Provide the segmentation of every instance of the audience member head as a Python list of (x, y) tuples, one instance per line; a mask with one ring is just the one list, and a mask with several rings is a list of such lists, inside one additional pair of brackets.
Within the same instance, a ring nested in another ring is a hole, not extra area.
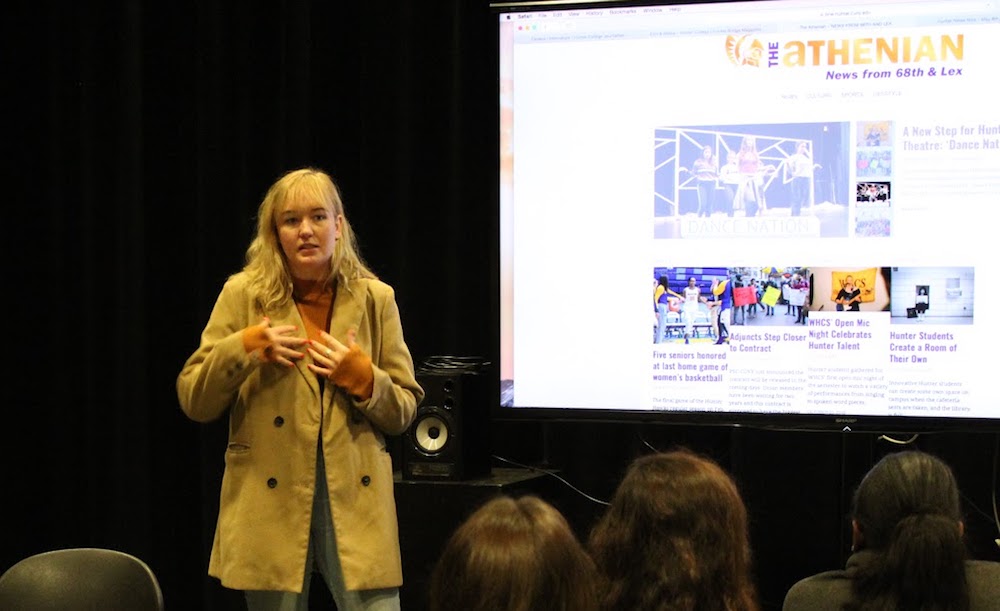
[(685, 450), (642, 456), (630, 465), (605, 514), (595, 527), (590, 538), (591, 553), (604, 580), (603, 609), (619, 611), (671, 610), (702, 611), (744, 611), (758, 609), (752, 579), (747, 513), (734, 481), (716, 462)]
[(504, 496), (489, 501), (472, 514), (451, 536), (433, 572), (429, 594), (431, 611), (596, 611), (596, 572), (592, 561), (560, 512), (544, 501), (534, 496), (515, 498)]
[(962, 538), (964, 532), (957, 483), (949, 466), (936, 457), (917, 451), (904, 451), (885, 456), (865, 476), (855, 494), (852, 526), (854, 549), (870, 551), (873, 559), (854, 582), (856, 597), (862, 609), (874, 608), (955, 610), (969, 608), (965, 568), (966, 552)]

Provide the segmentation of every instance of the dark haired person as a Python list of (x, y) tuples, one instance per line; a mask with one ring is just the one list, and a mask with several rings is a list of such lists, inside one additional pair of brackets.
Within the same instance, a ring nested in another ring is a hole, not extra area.
[(745, 286), (742, 279), (742, 276), (736, 275), (733, 280), (733, 285), (732, 285), (734, 301), (734, 306), (733, 313), (739, 313), (739, 321), (736, 320), (735, 314), (732, 319), (732, 325), (746, 325), (746, 305), (735, 305), (735, 289), (742, 288)]
[[(789, 284), (789, 288), (800, 298), (805, 297), (803, 303), (808, 300), (808, 293), (810, 286), (804, 272), (799, 272), (794, 274)], [(797, 324), (805, 322), (805, 315), (804, 310), (805, 306), (801, 305), (792, 306), (795, 310)]]
[(656, 311), (656, 317), (657, 323), (655, 339), (655, 343), (661, 343), (665, 340), (667, 324), (667, 314), (671, 308), (671, 298), (680, 299), (680, 295), (670, 289), (668, 278), (665, 276), (660, 276), (654, 287), (654, 307)]
[(472, 514), (451, 536), (433, 571), (429, 594), (431, 611), (596, 611), (596, 575), (593, 563), (559, 511), (539, 498), (530, 495), (519, 498), (500, 496), (486, 503)]
[[(747, 310), (752, 318), (756, 317), (757, 308), (762, 295), (760, 287), (758, 284), (756, 279), (751, 279), (749, 286), (753, 289), (754, 297), (754, 301), (747, 306)], [(763, 304), (761, 304), (762, 308)]]
[(813, 275), (805, 271), (801, 277), (799, 290), (803, 293), (803, 304), (798, 307), (798, 312), (796, 324), (807, 324), (808, 313), (810, 309), (814, 296), (814, 292)]
[(958, 486), (950, 468), (938, 458), (918, 451), (905, 451), (885, 456), (865, 476), (855, 494), (852, 527), (852, 553), (844, 570), (830, 571), (798, 581), (786, 594), (783, 611), (885, 610), (982, 611), (1000, 609), (1000, 563), (968, 560), (963, 540), (964, 528), (960, 507)]
[(609, 506), (591, 534), (589, 548), (602, 578), (602, 609), (606, 611), (754, 611), (759, 609), (751, 576), (751, 556), (746, 509), (734, 481), (716, 462), (684, 450), (641, 456), (630, 465)]
[(729, 342), (729, 329), (733, 302), (732, 297), (732, 291), (729, 285), (730, 282), (728, 277), (717, 277), (712, 279), (711, 292), (715, 301), (712, 302), (717, 324), (717, 339), (716, 344), (722, 344)]
[(701, 304), (709, 305), (707, 299), (701, 295), (701, 291), (697, 284), (696, 278), (690, 277), (687, 285), (683, 290), (682, 314), (684, 323), (684, 334), (685, 344), (690, 344), (690, 339), (694, 333), (694, 326), (695, 320), (701, 311)]
[(835, 300), (837, 304), (837, 311), (849, 311), (856, 312), (860, 311), (860, 305), (862, 297), (862, 292), (860, 288), (856, 286), (853, 276), (849, 275), (843, 280), (841, 290), (839, 291)]
[(189, 357), (176, 381), (180, 404), (185, 414), (194, 421), (209, 422), (229, 413), (229, 435), (216, 532), (208, 571), (226, 587), (244, 591), (250, 611), (307, 609), (312, 572), (321, 573), (340, 611), (392, 611), (400, 609), (398, 589), (402, 582), (392, 467), (384, 435), (406, 431), (424, 394), (415, 377), (392, 288), (376, 278), (360, 257), (338, 188), (325, 172), (305, 167), (282, 175), (270, 188), (259, 206), (257, 234), (247, 249), (245, 267), (226, 281), (203, 331), (198, 349)]
[[(769, 278), (761, 284), (762, 298), (769, 288), (773, 288), (777, 289), (779, 287), (773, 278)], [(765, 316), (774, 316), (775, 312), (774, 306), (766, 303), (762, 302), (765, 312)]]

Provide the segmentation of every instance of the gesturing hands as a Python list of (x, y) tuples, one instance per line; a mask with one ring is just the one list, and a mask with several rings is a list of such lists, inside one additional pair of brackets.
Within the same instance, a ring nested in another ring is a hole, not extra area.
[(350, 329), (347, 335), (347, 344), (342, 343), (332, 336), (325, 332), (320, 332), (321, 342), (309, 340), (308, 350), (314, 362), (307, 365), (309, 369), (320, 376), (330, 379), (341, 363), (355, 345), (356, 330)]
[(244, 343), (252, 359), (267, 363), (277, 363), (287, 367), (293, 367), (307, 355), (298, 348), (306, 344), (311, 361), (307, 366), (318, 378), (330, 380), (335, 385), (344, 389), (360, 401), (372, 396), (374, 380), (374, 374), (371, 359), (356, 343), (357, 329), (350, 329), (347, 333), (345, 344), (326, 332), (320, 332), (320, 340), (312, 340), (297, 336), (298, 327), (291, 325), (272, 326), (269, 318), (265, 317), (261, 323), (247, 328), (244, 334)]
[(347, 332), (346, 343), (342, 343), (327, 333), (321, 332), (319, 341), (310, 341), (309, 352), (313, 360), (307, 367), (318, 376), (323, 376), (335, 385), (343, 389), (358, 401), (366, 400), (372, 397), (374, 390), (374, 371), (371, 359), (356, 342), (357, 329), (352, 329)]
[(296, 349), (305, 344), (308, 340), (294, 335), (297, 331), (297, 327), (293, 325), (281, 325), (272, 327), (269, 317), (265, 317), (259, 325), (256, 334), (265, 345), (260, 348), (262, 359), (267, 362), (275, 362), (290, 367), (294, 365), (294, 361), (304, 359), (304, 353)]

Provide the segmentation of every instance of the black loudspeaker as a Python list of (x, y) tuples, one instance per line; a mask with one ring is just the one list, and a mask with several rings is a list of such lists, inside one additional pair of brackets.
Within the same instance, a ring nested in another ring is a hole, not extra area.
[(425, 398), (417, 408), (415, 419), (404, 436), (402, 454), (402, 476), (408, 480), (467, 480), (488, 475), (491, 471), (491, 443), (489, 426), (490, 400), (490, 385), (486, 376), (478, 373), (418, 372), (416, 378), (425, 392)]

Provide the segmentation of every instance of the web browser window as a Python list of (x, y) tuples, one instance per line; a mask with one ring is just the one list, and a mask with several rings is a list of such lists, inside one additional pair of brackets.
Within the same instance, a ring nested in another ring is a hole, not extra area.
[(997, 247), (994, 214), (1000, 192), (1000, 108), (994, 94), (1000, 50), (1000, 12), (996, 1), (895, 1), (867, 4), (777, 1), (506, 12), (500, 18), (501, 375), (505, 405), (516, 407), (861, 414), (1000, 418), (990, 387), (993, 350), (987, 308), (1000, 297), (990, 277)]

